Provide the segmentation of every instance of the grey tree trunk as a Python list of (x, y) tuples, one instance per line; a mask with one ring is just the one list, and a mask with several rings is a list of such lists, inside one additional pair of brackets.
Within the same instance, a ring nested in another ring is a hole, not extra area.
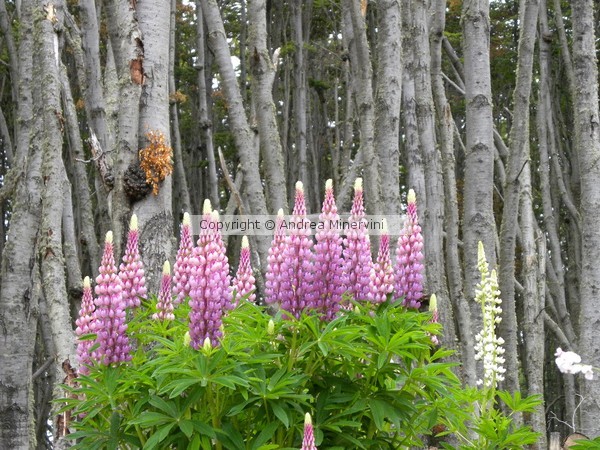
[[(534, 54), (538, 16), (538, 0), (522, 0), (520, 4), (522, 23), (519, 38), (516, 87), (513, 93), (513, 123), (510, 134), (510, 151), (506, 171), (506, 183), (504, 189), (504, 202), (500, 238), (499, 271), (499, 284), (502, 301), (502, 321), (499, 325), (499, 333), (505, 340), (505, 362), (506, 373), (504, 385), (507, 390), (514, 392), (519, 390), (518, 330), (514, 284), (515, 276), (515, 251), (518, 226), (518, 213), (522, 186), (521, 177), (526, 178), (529, 167), (527, 163), (530, 157), (529, 146), (530, 135), (529, 130), (529, 112)], [(525, 302), (529, 301), (529, 297), (524, 297)]]
[[(254, 0), (249, 3), (248, 17), (249, 21), (249, 43), (252, 54), (250, 62), (250, 71), (252, 75), (251, 88), (256, 110), (256, 116), (261, 153), (265, 172), (264, 176), (267, 189), (267, 201), (270, 211), (277, 211), (281, 208), (288, 210), (287, 193), (283, 159), (283, 151), (277, 126), (275, 105), (273, 101), (272, 89), (278, 63), (278, 49), (271, 59), (267, 46), (266, 0)], [(301, 48), (296, 50), (302, 52)]]
[[(489, 5), (488, 1), (465, 0), (462, 5), (462, 14), (466, 112), (466, 151), (464, 167), (464, 177), (463, 252), (464, 258), (463, 262), (465, 281), (465, 296), (470, 300), (474, 298), (475, 287), (480, 278), (477, 266), (477, 247), (479, 241), (483, 242), (487, 258), (491, 267), (496, 266), (496, 228), (493, 213), (493, 194), (494, 150), (489, 46), (490, 38)], [(479, 328), (481, 321), (481, 311), (476, 302), (471, 301), (471, 312), (475, 329)]]
[[(597, 304), (600, 293), (600, 228), (600, 185), (598, 181), (600, 177), (600, 121), (598, 105), (598, 73), (596, 55), (594, 24), (594, 12), (592, 0), (572, 0), (574, 88), (573, 107), (576, 151), (578, 155), (581, 187), (580, 209), (582, 217), (582, 247), (579, 291), (580, 297), (580, 331), (579, 346), (584, 362), (595, 365), (600, 365), (600, 336), (597, 331), (600, 326), (600, 309)], [(581, 414), (581, 432), (592, 437), (600, 434), (600, 383), (582, 379), (581, 392), (584, 397)]]

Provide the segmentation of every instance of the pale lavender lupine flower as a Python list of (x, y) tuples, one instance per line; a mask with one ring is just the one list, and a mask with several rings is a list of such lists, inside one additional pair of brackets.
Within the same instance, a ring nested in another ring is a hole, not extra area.
[[(90, 279), (87, 275), (83, 281), (83, 293), (81, 303), (81, 307), (79, 311), (79, 316), (76, 322), (77, 327), (75, 331), (78, 337), (95, 333), (95, 306), (91, 286)], [(77, 360), (79, 365), (78, 372), (86, 376), (89, 372), (89, 366), (92, 360), (90, 349), (94, 344), (94, 340), (77, 340)]]
[(139, 234), (137, 217), (134, 213), (130, 220), (130, 225), (127, 240), (127, 244), (125, 252), (123, 256), (123, 261), (120, 265), (119, 270), (119, 274), (122, 284), (122, 296), (126, 308), (135, 308), (140, 305), (140, 301), (139, 297), (145, 297), (147, 293), (143, 263), (139, 251)]
[(177, 296), (174, 303), (179, 304), (189, 295), (190, 291), (189, 280), (191, 271), (193, 254), (193, 247), (191, 222), (189, 213), (185, 212), (181, 226), (180, 237), (180, 243), (173, 270), (173, 282), (174, 286), (173, 291)]
[(279, 209), (275, 227), (275, 231), (267, 259), (268, 265), (265, 277), (265, 302), (268, 304), (276, 303), (281, 298), (282, 272), (282, 267), (284, 259), (284, 254), (286, 243), (286, 231), (284, 227), (284, 214), (283, 209)]
[(156, 320), (174, 320), (175, 318), (173, 312), (174, 308), (172, 300), (171, 287), (171, 270), (169, 261), (165, 261), (163, 267), (162, 276), (158, 299), (157, 306), (157, 313), (154, 313), (152, 317)]
[(104, 250), (95, 289), (96, 297), (95, 327), (98, 347), (92, 354), (93, 358), (107, 365), (131, 360), (129, 341), (127, 334), (127, 325), (125, 321), (125, 303), (122, 297), (122, 286), (115, 263), (113, 245), (113, 236), (110, 230), (106, 235)]
[(209, 337), (212, 347), (217, 346), (222, 335), (221, 327), (223, 311), (232, 307), (230, 284), (229, 267), (223, 242), (217, 227), (219, 216), (217, 211), (211, 212), (211, 206), (209, 201), (205, 200), (203, 211), (203, 218), (207, 225), (201, 229), (198, 245), (194, 249), (194, 255), (190, 278), (190, 306), (191, 310), (189, 316), (190, 343), (193, 348), (198, 349), (204, 345), (205, 340)]
[(423, 289), (423, 276), (424, 266), (422, 262), (424, 257), (422, 252), (423, 246), (423, 239), (417, 213), (416, 198), (415, 192), (411, 189), (408, 194), (407, 201), (407, 220), (399, 238), (396, 253), (395, 284), (395, 298), (404, 297), (403, 304), (410, 308), (419, 308)]
[(370, 288), (369, 300), (375, 303), (380, 303), (384, 302), (393, 290), (394, 280), (394, 274), (390, 254), (390, 243), (387, 222), (384, 218), (378, 253), (376, 262), (372, 267), (370, 279), (371, 283)]
[(234, 304), (237, 304), (243, 297), (247, 297), (247, 301), (254, 302), (256, 299), (256, 282), (251, 265), (250, 258), (250, 249), (247, 236), (243, 236), (241, 246), (239, 263), (235, 278), (234, 277), (232, 288), (235, 292)]
[(304, 431), (303, 437), (302, 446), (301, 450), (318, 450), (315, 444), (314, 431), (310, 414), (306, 412), (305, 416)]
[(291, 232), (286, 237), (283, 263), (281, 267), (282, 278), (280, 287), (281, 303), (281, 308), (297, 318), (305, 308), (315, 308), (316, 306), (311, 299), (314, 255), (312, 251), (313, 242), (310, 236), (310, 230), (309, 221), (306, 217), (306, 209), (304, 191), (302, 182), (298, 181), (296, 184), (295, 203), (292, 215), (292, 221), (289, 225)]
[(367, 222), (365, 218), (365, 214), (363, 196), (363, 187), (362, 178), (356, 178), (354, 186), (354, 196), (349, 223), (353, 225), (349, 227), (344, 242), (344, 256), (345, 266), (344, 270), (348, 278), (348, 293), (356, 300), (368, 300), (370, 292), (370, 276), (373, 263), (371, 258), (369, 237), (367, 233)]
[(330, 179), (326, 181), (325, 196), (319, 220), (319, 230), (316, 234), (313, 293), (317, 309), (324, 314), (325, 320), (332, 320), (339, 309), (342, 295), (347, 288), (347, 278), (344, 272), (344, 261), (342, 255), (342, 240), (339, 229), (340, 218), (337, 211), (333, 189), (333, 183)]

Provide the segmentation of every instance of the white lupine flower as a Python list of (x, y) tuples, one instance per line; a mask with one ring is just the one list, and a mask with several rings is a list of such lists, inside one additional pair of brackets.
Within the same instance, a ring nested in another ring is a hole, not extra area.
[(489, 266), (486, 259), (483, 244), (479, 241), (478, 256), (478, 267), (481, 274), (481, 280), (477, 287), (475, 300), (482, 305), (483, 328), (475, 337), (476, 343), (475, 348), (476, 354), (474, 359), (483, 361), (483, 379), (477, 381), (477, 385), (482, 385), (487, 388), (496, 387), (499, 381), (503, 381), (506, 370), (503, 366), (505, 358), (501, 356), (505, 351), (503, 347), (504, 339), (496, 336), (496, 324), (500, 323), (501, 319), (500, 315), (502, 311), (497, 279), (495, 271), (489, 272)]
[(555, 355), (556, 359), (555, 361), (560, 372), (570, 374), (582, 373), (587, 380), (593, 380), (593, 368), (591, 365), (581, 364), (581, 356), (574, 352), (570, 351), (564, 351), (560, 348), (557, 348)]

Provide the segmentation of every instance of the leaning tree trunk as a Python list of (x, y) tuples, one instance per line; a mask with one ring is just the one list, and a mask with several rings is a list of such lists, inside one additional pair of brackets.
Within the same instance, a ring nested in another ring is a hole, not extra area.
[(35, 246), (41, 218), (41, 194), (43, 187), (41, 168), (42, 150), (38, 144), (41, 140), (41, 119), (33, 117), (32, 80), (32, 43), (33, 1), (27, 0), (22, 3), (19, 48), (19, 92), (17, 108), (17, 118), (15, 168), (19, 173), (15, 192), (12, 198), (12, 213), (7, 241), (4, 248), (0, 274), (0, 334), (2, 342), (0, 350), (0, 412), (2, 423), (0, 430), (0, 448), (23, 450), (35, 447), (35, 436), (33, 424), (32, 385), (32, 367), (38, 315), (37, 297), (33, 291), (33, 281), (36, 264)]
[[(496, 266), (496, 231), (493, 213), (493, 186), (494, 152), (490, 64), (490, 36), (489, 1), (465, 0), (462, 6), (463, 40), (464, 58), (466, 114), (466, 148), (464, 176), (463, 252), (464, 256), (465, 292), (467, 299), (474, 299), (476, 284), (481, 280), (477, 265), (477, 250), (479, 241), (483, 242), (490, 267)], [(471, 311), (475, 329), (481, 325), (481, 311), (476, 302), (471, 302)]]
[[(596, 366), (600, 366), (600, 336), (598, 332), (600, 325), (600, 309), (597, 302), (600, 297), (600, 208), (600, 133), (600, 121), (598, 105), (598, 73), (596, 57), (593, 0), (572, 0), (574, 85), (573, 108), (576, 150), (579, 158), (579, 166), (581, 185), (580, 209), (582, 217), (582, 248), (580, 276), (580, 329), (579, 348), (585, 362)], [(581, 432), (591, 436), (598, 436), (600, 432), (600, 384), (595, 380), (588, 381), (583, 379), (581, 388), (584, 399), (581, 412)]]
[[(505, 365), (506, 371), (504, 388), (512, 392), (519, 391), (518, 331), (514, 283), (515, 277), (515, 252), (518, 223), (518, 214), (522, 184), (521, 180), (529, 169), (527, 163), (529, 159), (529, 112), (534, 54), (538, 16), (538, 0), (525, 0), (521, 2), (522, 21), (518, 48), (517, 79), (513, 97), (513, 123), (510, 134), (510, 152), (506, 170), (506, 183), (504, 189), (504, 201), (502, 221), (500, 233), (499, 278), (499, 285), (502, 296), (502, 321), (499, 326), (499, 334), (505, 339)], [(524, 299), (525, 303), (530, 301), (529, 297)]]

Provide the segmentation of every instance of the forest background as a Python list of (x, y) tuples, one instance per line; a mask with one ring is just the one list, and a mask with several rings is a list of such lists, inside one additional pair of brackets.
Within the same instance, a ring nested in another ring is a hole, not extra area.
[[(326, 179), (333, 178), (339, 209), (348, 212), (352, 184), (357, 176), (363, 176), (368, 214), (400, 214), (403, 197), (410, 187), (416, 190), (425, 240), (426, 294), (436, 293), (445, 346), (455, 349), (463, 381), (473, 386), (477, 377), (473, 346), (482, 315), (473, 298), (477, 281), (477, 243), (483, 241), (491, 267), (497, 267), (504, 312), (499, 331), (506, 344), (506, 390), (544, 395), (544, 408), (523, 419), (537, 431), (579, 431), (591, 436), (600, 436), (600, 382), (558, 373), (553, 357), (556, 347), (578, 351), (586, 362), (600, 367), (600, 118), (598, 112), (597, 36), (600, 30), (599, 3), (589, 0), (560, 1), (404, 0), (227, 1), (107, 0), (0, 0), (0, 256), (0, 443), (21, 443), (20, 448), (49, 448), (51, 400), (65, 375), (63, 361), (75, 362), (73, 326), (80, 300), (82, 275), (97, 275), (102, 237), (111, 228), (120, 257), (131, 212), (139, 217), (142, 253), (150, 286), (155, 292), (163, 260), (174, 256), (179, 223), (185, 210), (197, 215), (206, 197), (224, 213), (262, 215), (288, 209), (297, 179), (304, 182), (310, 214), (318, 212)], [(269, 239), (254, 239), (256, 273), (264, 271)], [(234, 236), (228, 245), (232, 258), (240, 245)], [(147, 183), (147, 168), (155, 170)], [(534, 448), (546, 448), (544, 438)]]

